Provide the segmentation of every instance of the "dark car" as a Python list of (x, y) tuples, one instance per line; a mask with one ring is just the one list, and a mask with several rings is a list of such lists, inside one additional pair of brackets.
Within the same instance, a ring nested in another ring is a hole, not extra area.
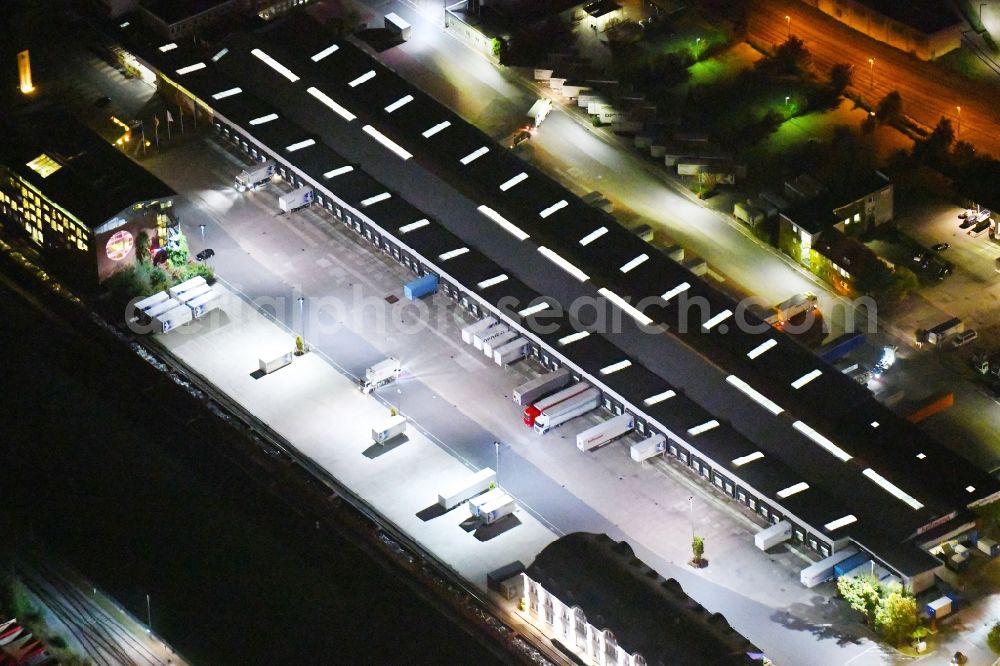
[(215, 254), (214, 250), (210, 248), (206, 248), (196, 254), (196, 259), (203, 262), (214, 256)]
[(976, 220), (975, 217), (968, 217), (963, 220), (960, 224), (960, 228), (965, 229), (976, 224)]
[(934, 245), (932, 249), (937, 252), (941, 252), (950, 248), (950, 243), (939, 243)]
[(99, 108), (103, 108), (107, 106), (107, 105), (111, 103), (111, 99), (105, 96), (95, 100), (94, 105)]
[(515, 135), (510, 146), (511, 149), (514, 149), (522, 143), (531, 139), (531, 133), (528, 129), (523, 129)]
[(942, 267), (937, 271), (936, 276), (938, 280), (942, 280), (946, 277), (951, 273), (951, 268), (947, 267)]

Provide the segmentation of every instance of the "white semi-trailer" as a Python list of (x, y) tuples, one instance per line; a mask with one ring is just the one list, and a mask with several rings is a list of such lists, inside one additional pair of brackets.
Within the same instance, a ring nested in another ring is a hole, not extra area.
[(492, 359), (494, 351), (519, 336), (517, 332), (508, 329), (502, 333), (490, 339), (484, 339), (482, 349), (483, 352), (486, 357)]
[(498, 324), (482, 332), (478, 333), (473, 336), (473, 346), (477, 349), (482, 351), (484, 343), (495, 339), (509, 331), (508, 327), (502, 324)]
[(630, 456), (634, 461), (641, 462), (654, 456), (662, 454), (666, 449), (666, 438), (662, 435), (658, 434), (649, 437), (637, 443), (633, 444), (630, 448)]
[(523, 411), (523, 421), (526, 426), (533, 427), (536, 418), (544, 411), (549, 410), (559, 403), (566, 401), (585, 391), (590, 385), (585, 382), (579, 382), (545, 397), (525, 407)]
[(482, 506), (490, 504), (499, 498), (506, 495), (505, 491), (499, 488), (494, 488), (482, 494), (474, 497), (468, 500), (468, 504), (471, 515), (477, 518), (481, 516), (481, 510)]
[(146, 312), (154, 306), (159, 304), (171, 298), (165, 290), (154, 294), (139, 301), (134, 304), (134, 308), (139, 311)]
[(496, 472), (491, 468), (485, 468), (469, 476), (465, 477), (442, 493), (438, 495), (438, 504), (446, 510), (450, 510), (465, 501), (489, 489), (496, 481)]
[(209, 289), (210, 290), (193, 299), (189, 300), (186, 304), (191, 310), (194, 319), (198, 319), (207, 313), (218, 308), (221, 295), (217, 290)]
[(380, 362), (367, 368), (365, 372), (365, 376), (361, 384), (361, 390), (365, 393), (369, 393), (373, 390), (396, 380), (401, 372), (401, 365), (399, 360), (393, 357), (390, 357)]
[(150, 319), (153, 319), (181, 305), (180, 301), (173, 298), (168, 298), (150, 307), (144, 311), (145, 315)]
[(168, 290), (170, 297), (179, 300), (181, 295), (186, 292), (208, 285), (203, 276), (196, 276), (169, 288)]
[(576, 435), (577, 448), (583, 451), (588, 451), (604, 445), (632, 430), (634, 426), (634, 416), (626, 413), (612, 418), (588, 429)]
[(372, 427), (372, 440), (378, 444), (383, 444), (389, 440), (405, 433), (407, 421), (406, 417), (397, 414), (388, 418)]
[(287, 213), (296, 211), (307, 206), (312, 202), (314, 193), (313, 189), (308, 186), (303, 186), (293, 191), (281, 195), (278, 199), (279, 206), (282, 211)]
[(519, 337), (494, 350), (493, 355), (493, 359), (496, 364), (502, 366), (508, 365), (529, 355), (531, 351), (531, 343), (527, 338)]
[(800, 581), (806, 588), (812, 588), (819, 584), (831, 579), (835, 576), (834, 567), (837, 565), (858, 553), (857, 549), (853, 547), (847, 547), (805, 568), (800, 571)]
[(269, 350), (259, 356), (259, 371), (265, 374), (269, 374), (292, 363), (293, 357), (293, 352), (289, 346), (280, 346)]
[(543, 412), (535, 418), (533, 427), (536, 433), (542, 434), (576, 417), (595, 409), (599, 406), (601, 398), (601, 392), (594, 388), (588, 388), (587, 390), (574, 397), (562, 402)]
[(179, 294), (175, 299), (182, 303), (187, 303), (192, 300), (212, 291), (212, 289), (208, 284), (204, 284), (185, 291)]
[(573, 378), (567, 368), (561, 368), (552, 372), (535, 378), (514, 389), (512, 396), (513, 401), (518, 405), (523, 407), (532, 403), (544, 395), (567, 386)]
[(191, 310), (185, 305), (181, 305), (172, 309), (153, 318), (152, 320), (155, 332), (166, 333), (191, 321), (193, 317)]
[(394, 13), (389, 13), (384, 16), (384, 29), (396, 37), (400, 41), (406, 41), (410, 38), (411, 30), (411, 25), (401, 17)]
[(758, 532), (754, 535), (754, 542), (756, 547), (763, 551), (782, 543), (790, 539), (792, 534), (792, 527), (790, 523), (786, 521), (781, 521)]
[(462, 338), (464, 343), (469, 344), (473, 344), (473, 336), (484, 331), (489, 328), (494, 326), (498, 323), (496, 319), (492, 317), (487, 317), (467, 326), (462, 331)]
[(484, 524), (488, 525), (496, 522), (515, 511), (516, 507), (514, 499), (506, 493), (502, 493), (499, 497), (488, 503), (484, 504), (479, 507), (479, 518)]
[(235, 186), (238, 191), (242, 192), (257, 189), (267, 183), (275, 175), (276, 165), (273, 160), (268, 160), (249, 167), (236, 176), (235, 181)]

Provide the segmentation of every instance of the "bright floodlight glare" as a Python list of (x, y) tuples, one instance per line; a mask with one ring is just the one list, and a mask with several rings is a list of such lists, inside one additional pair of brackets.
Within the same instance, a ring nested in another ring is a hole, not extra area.
[(522, 172), (517, 175), (511, 178), (499, 186), (501, 191), (506, 191), (528, 178), (528, 175), (524, 172)]
[(433, 136), (443, 130), (449, 127), (452, 124), (448, 121), (444, 121), (437, 124), (422, 133), (423, 138), (429, 138)]
[(587, 235), (582, 238), (579, 242), (580, 245), (585, 246), (596, 240), (608, 232), (608, 229), (605, 227), (601, 227)]
[(409, 233), (418, 229), (429, 225), (431, 223), (426, 219), (422, 219), (415, 222), (404, 225), (399, 228), (400, 233), (405, 234)]
[(570, 262), (552, 250), (544, 246), (540, 246), (537, 251), (547, 258), (572, 276), (582, 282), (589, 280), (589, 276)]
[(598, 291), (606, 298), (629, 315), (639, 323), (647, 326), (652, 324), (653, 320), (647, 316), (630, 304), (623, 298), (617, 294), (605, 288), (602, 288)]
[(650, 396), (644, 399), (643, 402), (646, 406), (652, 406), (659, 403), (674, 397), (677, 393), (671, 389), (664, 392)]
[(759, 356), (777, 345), (776, 339), (768, 339), (746, 354), (751, 359), (755, 359)]
[(307, 92), (336, 113), (349, 122), (354, 120), (356, 116), (320, 90), (314, 87), (309, 87)]
[(163, 45), (158, 48), (162, 52), (167, 52), (178, 48), (178, 44), (172, 42)]
[(410, 159), (412, 155), (398, 144), (387, 137), (382, 133), (370, 125), (364, 125), (363, 131), (404, 160)]
[(256, 48), (251, 51), (251, 54), (261, 60), (273, 69), (287, 78), (290, 82), (295, 82), (299, 80), (299, 77), (290, 70), (263, 51)]
[(483, 146), (469, 154), (464, 157), (460, 160), (463, 165), (467, 165), (484, 155), (489, 151), (488, 147)]
[(374, 70), (370, 70), (353, 80), (347, 84), (352, 88), (362, 84), (370, 80), (376, 76), (376, 72)]
[(924, 505), (920, 502), (870, 468), (863, 469), (863, 475), (867, 477), (896, 498), (902, 501), (915, 510), (920, 510)]
[(478, 288), (482, 290), (501, 283), (509, 279), (506, 274), (501, 274), (482, 281), (477, 284)]
[(327, 172), (323, 174), (324, 178), (328, 179), (354, 171), (353, 170), (353, 166), (347, 165), (332, 170)]
[(339, 49), (339, 45), (334, 44), (317, 53), (310, 58), (314, 62), (318, 62), (335, 52)]
[(275, 113), (271, 113), (251, 120), (250, 119), (249, 124), (254, 126), (266, 123), (278, 119), (279, 116)]
[(649, 259), (649, 256), (647, 254), (643, 253), (631, 260), (625, 264), (620, 268), (620, 272), (625, 273), (629, 272), (643, 263)]
[(496, 223), (509, 233), (513, 235), (519, 240), (523, 241), (531, 236), (512, 223), (488, 206), (482, 205), (477, 208), (482, 214)]
[(410, 102), (414, 99), (412, 95), (407, 94), (397, 100), (384, 108), (387, 113), (392, 113)]
[(568, 202), (565, 200), (560, 200), (560, 201), (542, 210), (539, 214), (543, 219), (546, 218), (565, 207), (568, 206)]

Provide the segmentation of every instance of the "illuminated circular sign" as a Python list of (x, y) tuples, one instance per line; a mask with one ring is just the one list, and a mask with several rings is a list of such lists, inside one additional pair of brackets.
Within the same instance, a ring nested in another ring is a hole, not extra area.
[(131, 233), (125, 230), (120, 230), (112, 235), (108, 240), (106, 246), (106, 253), (108, 258), (114, 261), (119, 261), (125, 258), (132, 250), (134, 246), (133, 237)]

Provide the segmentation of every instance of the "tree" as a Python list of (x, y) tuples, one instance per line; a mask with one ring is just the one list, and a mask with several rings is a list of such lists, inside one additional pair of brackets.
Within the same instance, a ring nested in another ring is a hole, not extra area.
[(889, 642), (897, 646), (902, 644), (909, 638), (920, 623), (917, 613), (917, 604), (914, 598), (898, 592), (893, 592), (883, 599), (876, 612), (875, 619), (876, 627)]
[(187, 237), (182, 233), (178, 233), (175, 241), (167, 250), (170, 263), (175, 267), (181, 267), (188, 261), (189, 253)]
[(149, 236), (146, 231), (141, 231), (138, 235), (135, 249), (137, 262), (144, 263), (150, 260), (150, 256), (151, 244)]
[(987, 645), (994, 654), (1000, 654), (1000, 621), (992, 626), (987, 635)]
[(853, 76), (851, 66), (843, 63), (832, 65), (830, 72), (830, 85), (836, 95), (840, 96), (847, 87), (851, 85)]
[(872, 623), (880, 604), (880, 589), (878, 581), (871, 576), (863, 575), (855, 577), (841, 577), (837, 579), (837, 590), (853, 609), (861, 613), (865, 618), (866, 623)]
[(792, 35), (776, 49), (774, 56), (770, 59), (770, 63), (780, 72), (792, 74), (804, 72), (810, 65), (812, 57), (802, 40)]
[(930, 135), (925, 139), (917, 143), (914, 148), (914, 155), (928, 165), (939, 168), (948, 165), (948, 159), (955, 136), (954, 130), (950, 120), (942, 117)]
[(704, 538), (696, 535), (693, 539), (692, 544), (693, 562), (696, 564), (701, 564), (704, 551)]
[(891, 91), (879, 102), (876, 108), (876, 117), (878, 121), (884, 124), (893, 124), (901, 120), (903, 113), (903, 102), (899, 91)]

